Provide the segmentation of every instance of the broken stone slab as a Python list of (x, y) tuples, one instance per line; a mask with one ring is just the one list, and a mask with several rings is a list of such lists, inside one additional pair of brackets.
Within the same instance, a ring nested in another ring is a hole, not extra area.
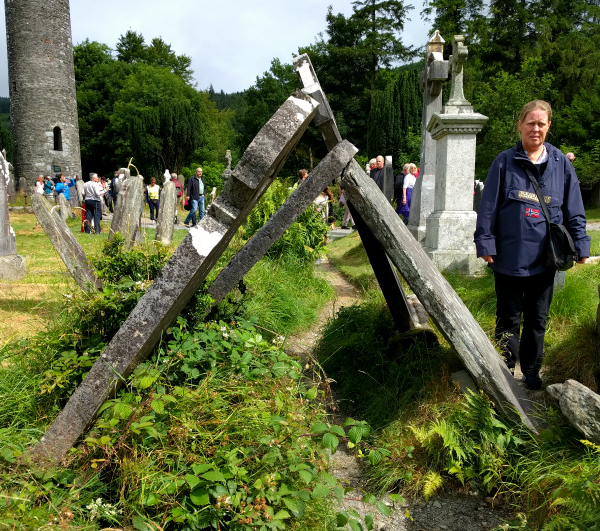
[(102, 282), (97, 279), (92, 267), (89, 263), (82, 248), (62, 217), (57, 211), (58, 207), (52, 205), (40, 194), (32, 194), (32, 206), (37, 219), (67, 268), (79, 286), (86, 292), (90, 292), (96, 289), (102, 289)]
[[(63, 193), (57, 194), (57, 203), (59, 208), (59, 212), (60, 216), (66, 224), (67, 220), (73, 217), (71, 205), (69, 201), (68, 201)], [(33, 199), (32, 202), (33, 205)], [(39, 195), (41, 194), (36, 194)]]
[(171, 245), (173, 239), (174, 227), (177, 203), (177, 193), (175, 185), (171, 180), (163, 185), (160, 196), (160, 206), (157, 218), (157, 226), (155, 240), (164, 245)]
[(143, 242), (143, 235), (141, 225), (141, 215), (143, 208), (143, 183), (141, 179), (135, 179), (129, 178), (124, 180), (118, 195), (119, 199), (115, 207), (108, 238), (110, 242), (118, 231), (123, 239), (123, 248), (128, 251), (137, 243)]
[[(348, 204), (353, 220), (362, 240), (370, 262), (398, 330), (402, 332), (410, 330), (424, 330), (433, 333), (428, 325), (422, 327), (415, 310), (415, 306), (409, 303), (393, 266), (382, 248), (373, 237), (369, 229), (360, 216), (352, 207), (351, 200)], [(329, 105), (327, 98), (322, 89), (308, 55), (304, 54), (294, 59), (294, 67), (304, 87), (303, 92), (310, 95), (324, 104), (319, 106), (319, 110), (314, 122), (321, 132), (328, 150), (330, 151), (341, 142), (341, 136), (338, 130), (333, 113)], [(393, 194), (393, 170), (391, 166), (392, 160), (389, 156), (390, 191), (391, 189), (390, 201)]]
[[(222, 192), (196, 227), (191, 229), (147, 292), (138, 303), (53, 423), (32, 452), (34, 459), (55, 462), (60, 460), (92, 423), (98, 410), (109, 396), (113, 395), (138, 364), (150, 354), (165, 330), (176, 318), (199, 288), (247, 216), (276, 176), (314, 116), (319, 103), (297, 90), (280, 108), (263, 127), (246, 150)], [(186, 274), (179, 274), (182, 269)]]
[(476, 382), (493, 400), (502, 413), (513, 419), (517, 414), (530, 429), (536, 430), (536, 420), (530, 415), (532, 406), (485, 333), (453, 289), (427, 256), (374, 183), (353, 159), (342, 175), (342, 186), (346, 195), (394, 264), (407, 282), (439, 329), (455, 350)]
[(568, 380), (562, 384), (554, 384), (547, 387), (546, 390), (551, 397), (558, 401), (561, 411), (571, 425), (584, 435), (586, 439), (600, 445), (600, 396), (582, 384), (574, 380)]
[(243, 247), (220, 273), (208, 290), (209, 294), (215, 301), (213, 307), (225, 297), (266, 253), (269, 249), (285, 232), (296, 219), (308, 208), (329, 182), (336, 178), (352, 158), (358, 151), (349, 141), (343, 141), (334, 148), (317, 166), (267, 222)]

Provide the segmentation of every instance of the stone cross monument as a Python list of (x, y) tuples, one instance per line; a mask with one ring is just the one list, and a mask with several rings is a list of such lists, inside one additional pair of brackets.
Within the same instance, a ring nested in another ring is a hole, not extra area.
[(473, 238), (477, 215), (473, 208), (473, 195), (475, 164), (476, 135), (482, 128), (488, 118), (473, 111), (472, 107), (463, 95), (463, 65), (467, 59), (468, 51), (464, 43), (464, 37), (459, 35), (453, 38), (453, 54), (450, 59), (452, 71), (452, 82), (450, 98), (441, 113), (434, 113), (427, 127), (432, 139), (437, 142), (436, 153), (436, 174), (434, 212), (427, 219), (426, 230), (425, 251), (440, 271), (455, 269), (467, 274), (473, 274), (481, 270), (485, 264), (482, 260), (477, 260)]
[(26, 274), (26, 268), (25, 259), (21, 256), (17, 254), (15, 234), (10, 224), (8, 198), (8, 185), (10, 177), (9, 166), (4, 157), (0, 153), (0, 280), (5, 280), (14, 281), (23, 278)]
[(427, 129), (427, 125), (434, 113), (442, 111), (442, 85), (448, 76), (448, 61), (443, 60), (443, 47), (445, 42), (437, 29), (427, 44), (425, 55), (425, 69), (421, 74), (421, 87), (424, 91), (422, 125), (420, 175), (415, 184), (413, 191), (408, 228), (413, 236), (420, 242), (425, 239), (426, 223), (427, 218), (434, 208), (434, 193), (436, 173), (436, 143)]

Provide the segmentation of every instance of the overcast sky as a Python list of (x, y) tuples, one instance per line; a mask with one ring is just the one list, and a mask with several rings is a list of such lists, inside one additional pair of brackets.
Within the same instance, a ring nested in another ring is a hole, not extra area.
[[(88, 38), (114, 47), (120, 36), (130, 29), (142, 33), (148, 43), (155, 37), (161, 36), (179, 54), (184, 53), (192, 58), (192, 67), (198, 88), (207, 89), (211, 83), (216, 91), (232, 92), (245, 90), (270, 67), (271, 60), (276, 57), (289, 64), (299, 47), (313, 43), (318, 33), (325, 30), (328, 5), (333, 5), (334, 13), (352, 14), (352, 0), (166, 0), (71, 0), (72, 41), (76, 44)], [(429, 25), (422, 22), (419, 15), (422, 6), (419, 0), (410, 14), (411, 20), (406, 23), (403, 41), (407, 45), (423, 46), (427, 40)], [(8, 96), (8, 80), (5, 24), (0, 24), (0, 96)], [(0, 10), (4, 21), (4, 2), (0, 2)]]

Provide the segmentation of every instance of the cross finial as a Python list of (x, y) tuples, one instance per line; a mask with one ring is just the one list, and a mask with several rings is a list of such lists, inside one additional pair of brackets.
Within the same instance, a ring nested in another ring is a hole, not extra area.
[(455, 35), (453, 39), (452, 46), (453, 55), (450, 58), (451, 75), (452, 75), (450, 96), (444, 111), (445, 114), (464, 113), (472, 113), (473, 109), (470, 104), (465, 98), (463, 88), (463, 66), (467, 59), (468, 55), (468, 49), (464, 42), (464, 36), (460, 35)]

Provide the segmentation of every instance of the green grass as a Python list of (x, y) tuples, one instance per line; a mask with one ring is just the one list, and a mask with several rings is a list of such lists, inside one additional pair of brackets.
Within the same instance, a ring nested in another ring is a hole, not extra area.
[(591, 239), (591, 244), (590, 255), (593, 256), (599, 256), (600, 254), (600, 231), (588, 231), (587, 235), (590, 235)]
[(600, 208), (588, 208), (585, 210), (586, 216), (586, 218), (588, 222), (599, 222), (600, 220)]

